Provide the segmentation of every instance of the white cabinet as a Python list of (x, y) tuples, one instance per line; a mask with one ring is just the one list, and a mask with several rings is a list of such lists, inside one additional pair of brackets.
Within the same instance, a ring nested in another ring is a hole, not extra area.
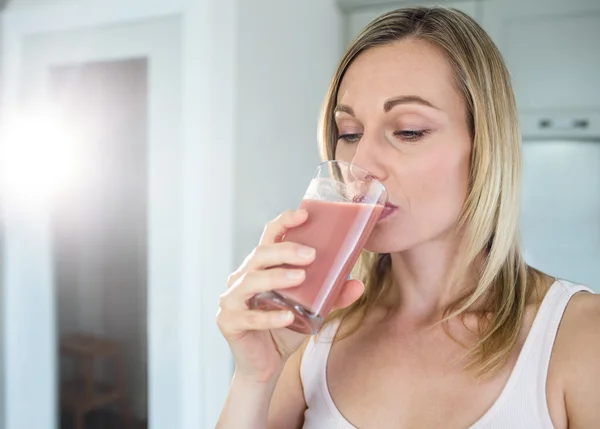
[(398, 0), (394, 2), (384, 2), (361, 0), (363, 1), (350, 0), (337, 2), (345, 13), (345, 34), (344, 40), (347, 45), (370, 21), (386, 12), (400, 8), (418, 5), (429, 6), (441, 5), (447, 7), (455, 8), (464, 12), (479, 21), (480, 17), (481, 4), (480, 0), (437, 1), (433, 0)]
[(482, 24), (500, 48), (511, 73), (520, 113), (526, 115), (552, 111), (557, 113), (562, 124), (578, 126), (585, 125), (585, 112), (600, 108), (600, 0), (484, 0), (483, 6)]

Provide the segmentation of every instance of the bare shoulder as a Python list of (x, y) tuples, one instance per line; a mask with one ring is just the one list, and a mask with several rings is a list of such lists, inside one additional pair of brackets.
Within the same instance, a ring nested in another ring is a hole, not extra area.
[(569, 426), (569, 429), (573, 429), (594, 427), (600, 419), (600, 296), (584, 292), (579, 292), (572, 297), (564, 313), (557, 336), (552, 357), (552, 365), (562, 387)]
[[(579, 292), (572, 297), (564, 313), (558, 335), (561, 341), (562, 346), (571, 351), (573, 358), (579, 358), (584, 359), (591, 354), (600, 351), (600, 341), (590, 341), (600, 339), (600, 295), (584, 292)], [(597, 359), (598, 355), (592, 357)]]

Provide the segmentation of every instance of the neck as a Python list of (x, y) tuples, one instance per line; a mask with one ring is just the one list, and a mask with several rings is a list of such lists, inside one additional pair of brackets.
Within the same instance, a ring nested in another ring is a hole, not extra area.
[(416, 321), (426, 321), (439, 320), (448, 306), (476, 285), (476, 275), (481, 261), (477, 261), (464, 273), (458, 273), (461, 251), (460, 240), (447, 238), (426, 243), (407, 251), (391, 254), (391, 268), (394, 284), (396, 285), (399, 296), (398, 314)]

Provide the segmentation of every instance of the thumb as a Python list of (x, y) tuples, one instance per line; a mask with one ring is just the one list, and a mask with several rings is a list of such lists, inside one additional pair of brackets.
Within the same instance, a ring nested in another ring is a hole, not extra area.
[(345, 308), (351, 305), (363, 295), (365, 287), (363, 283), (359, 280), (353, 279), (345, 282), (338, 297), (333, 306), (333, 309), (337, 310)]

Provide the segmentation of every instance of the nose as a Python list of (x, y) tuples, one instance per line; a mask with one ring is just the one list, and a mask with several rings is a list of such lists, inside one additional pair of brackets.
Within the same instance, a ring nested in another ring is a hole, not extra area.
[(352, 163), (370, 172), (373, 177), (383, 182), (387, 176), (387, 169), (385, 165), (385, 155), (382, 150), (382, 143), (378, 137), (372, 133), (368, 134), (365, 132), (357, 145), (352, 159)]

